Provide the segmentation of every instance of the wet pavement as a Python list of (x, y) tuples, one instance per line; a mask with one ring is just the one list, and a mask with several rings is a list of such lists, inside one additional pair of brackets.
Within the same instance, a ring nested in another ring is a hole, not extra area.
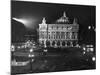
[[(94, 53), (91, 53), (83, 54), (83, 51), (81, 49), (77, 48), (68, 48), (70, 49), (65, 49), (57, 51), (53, 50), (48, 50), (48, 52), (35, 52), (31, 53), (34, 54), (34, 57), (29, 58), (28, 56), (27, 58), (27, 55), (28, 53), (22, 55), (26, 55), (26, 58), (25, 56), (17, 56), (15, 57), (17, 61), (21, 61), (23, 57), (23, 61), (25, 58), (25, 61), (30, 61), (27, 65), (23, 66), (12, 66), (11, 69), (12, 74), (28, 73), (35, 73), (50, 72), (63, 71), (67, 71), (80, 70), (95, 69), (95, 63), (96, 62), (92, 61), (92, 57), (94, 56)], [(17, 54), (18, 55), (18, 51)]]

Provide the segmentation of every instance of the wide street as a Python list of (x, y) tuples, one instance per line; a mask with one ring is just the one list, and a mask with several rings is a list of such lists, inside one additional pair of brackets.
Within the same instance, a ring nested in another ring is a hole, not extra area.
[(14, 56), (11, 56), (15, 59), (17, 60), (15, 61), (29, 61), (29, 63), (27, 65), (23, 66), (12, 66), (11, 71), (12, 69), (12, 74), (23, 73), (35, 73), (48, 72), (63, 71), (81, 70), (94, 69), (95, 69), (95, 61), (92, 60), (92, 58), (94, 55), (94, 53), (85, 52), (84, 54), (84, 51), (82, 49), (78, 48), (67, 48), (60, 50), (56, 51), (58, 50), (52, 50), (54, 49), (50, 50), (50, 49), (42, 51), (34, 51), (30, 54), (35, 56), (31, 57), (27, 56), (31, 53), (21, 52), (16, 52), (15, 51)]

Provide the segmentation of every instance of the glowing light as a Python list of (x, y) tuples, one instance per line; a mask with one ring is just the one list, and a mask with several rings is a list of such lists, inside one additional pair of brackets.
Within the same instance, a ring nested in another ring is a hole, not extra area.
[(34, 57), (34, 55), (31, 55), (31, 57)]
[(26, 46), (22, 45), (21, 48), (24, 48)]
[(85, 52), (82, 53), (85, 54)]
[(33, 63), (34, 59), (32, 59), (32, 61)]
[(95, 50), (92, 48), (87, 48), (88, 53), (89, 51), (93, 52)]
[(28, 56), (29, 57), (31, 57), (30, 53)]
[(86, 50), (85, 46), (84, 48), (83, 46), (83, 50)]
[(95, 50), (93, 48), (89, 48), (91, 49), (89, 50), (93, 52)]
[(20, 48), (20, 46), (16, 47), (19, 48)]
[(89, 52), (89, 49), (87, 49), (87, 52)]
[(45, 49), (44, 48), (44, 52), (47, 52), (49, 50)]
[(88, 47), (93, 47), (93, 45), (85, 45)]
[(28, 23), (27, 22), (27, 21), (23, 19), (13, 18), (15, 20), (24, 24)]
[(92, 57), (92, 61), (95, 61), (97, 59), (94, 57)]
[(13, 44), (11, 47), (11, 51), (15, 51), (15, 46)]
[(95, 29), (95, 27), (93, 25), (93, 29)]
[(34, 28), (33, 24), (34, 26), (37, 20), (35, 19), (37, 18), (33, 19), (35, 18), (28, 16), (30, 17), (26, 17), (24, 16), (20, 18), (11, 18), (14, 20), (23, 24), (25, 24), (23, 25), (27, 28), (32, 28), (30, 29)]
[(91, 26), (88, 26), (88, 29), (91, 29)]
[(78, 44), (75, 46), (80, 48), (79, 44)]
[(28, 57), (34, 57), (36, 55), (30, 54), (29, 53)]
[(33, 52), (33, 49), (30, 49), (30, 52)]

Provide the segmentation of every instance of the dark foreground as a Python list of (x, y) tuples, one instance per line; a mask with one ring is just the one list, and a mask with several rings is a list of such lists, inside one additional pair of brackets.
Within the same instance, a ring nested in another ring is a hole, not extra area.
[[(34, 56), (34, 57), (29, 58), (28, 56), (27, 58), (28, 53), (24, 53), (23, 56), (13, 56), (17, 61), (29, 61), (29, 63), (27, 65), (23, 66), (11, 66), (11, 71), (12, 75), (16, 74), (29, 73), (36, 73), (49, 72), (64, 71), (69, 71), (78, 70), (82, 70), (95, 69), (95, 61), (92, 60), (92, 58), (94, 55), (95, 54), (91, 52), (87, 52), (84, 54), (82, 49), (78, 48), (67, 48), (65, 49), (64, 49), (56, 51), (52, 49), (53, 50), (48, 49), (48, 52), (43, 52), (39, 51), (37, 52), (33, 52)], [(18, 55), (18, 52), (14, 53)], [(19, 54), (20, 55), (21, 51)]]

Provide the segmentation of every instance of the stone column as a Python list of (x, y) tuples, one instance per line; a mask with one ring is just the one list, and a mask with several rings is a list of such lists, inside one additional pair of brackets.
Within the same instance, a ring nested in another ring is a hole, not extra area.
[(57, 47), (57, 41), (55, 41), (55, 47)]
[(75, 39), (77, 39), (77, 33), (75, 33)]
[(62, 47), (62, 41), (60, 41), (60, 47)]
[(52, 48), (52, 41), (50, 39), (50, 45)]
[(70, 32), (70, 39), (72, 39), (72, 32)]
[(65, 45), (67, 48), (67, 41), (65, 41)]
[(73, 47), (73, 43), (74, 42), (70, 41), (70, 46)]
[(47, 47), (46, 43), (46, 40), (44, 40), (44, 45), (45, 49)]
[(61, 31), (60, 33), (60, 40), (61, 38)]
[(65, 33), (65, 40), (66, 38), (66, 31)]
[(75, 45), (77, 46), (78, 42), (76, 41)]
[(55, 39), (57, 39), (57, 33), (55, 31)]
[(68, 32), (67, 39), (70, 39), (70, 32)]
[(41, 47), (42, 42), (40, 39), (39, 44)]

